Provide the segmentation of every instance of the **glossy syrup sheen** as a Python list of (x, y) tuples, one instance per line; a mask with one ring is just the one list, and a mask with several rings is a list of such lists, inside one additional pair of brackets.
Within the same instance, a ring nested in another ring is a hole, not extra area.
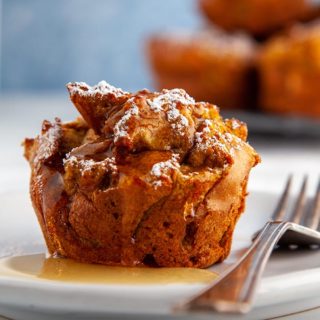
[(61, 258), (54, 258), (52, 257), (46, 258), (44, 254), (29, 255), (13, 257), (0, 260), (0, 264), (5, 265), (7, 270), (22, 275), (39, 279), (60, 281), (67, 282), (72, 282), (98, 284), (132, 284), (141, 285), (185, 283), (187, 284), (196, 283), (208, 283), (215, 279), (218, 275), (208, 270), (189, 268), (137, 268), (115, 267), (93, 264), (80, 263), (73, 260)]

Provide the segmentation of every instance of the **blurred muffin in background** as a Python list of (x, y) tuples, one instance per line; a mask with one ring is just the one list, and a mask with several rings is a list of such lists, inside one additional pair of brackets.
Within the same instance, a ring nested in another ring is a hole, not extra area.
[(238, 30), (244, 30), (259, 38), (263, 38), (280, 29), (288, 26), (297, 21), (306, 21), (320, 15), (319, 5), (316, 5), (316, 1), (304, 0), (198, 0), (200, 9), (207, 17), (210, 21), (229, 31)]
[(256, 45), (249, 37), (243, 34), (235, 34), (231, 35), (216, 29), (212, 29), (195, 32), (179, 32), (167, 34), (158, 34), (150, 37), (146, 47), (154, 77), (156, 89), (168, 88), (169, 89), (179, 87), (183, 88), (198, 100), (203, 101), (208, 101), (217, 104), (221, 109), (246, 108), (252, 106), (255, 102), (255, 91), (253, 87), (255, 84), (254, 69), (254, 62), (256, 50)]
[(273, 38), (266, 43), (261, 49), (258, 60), (258, 64), (260, 80), (260, 103), (263, 110), (280, 113), (287, 113), (312, 117), (320, 117), (320, 21), (307, 25), (296, 25), (289, 31), (287, 35), (281, 35)]

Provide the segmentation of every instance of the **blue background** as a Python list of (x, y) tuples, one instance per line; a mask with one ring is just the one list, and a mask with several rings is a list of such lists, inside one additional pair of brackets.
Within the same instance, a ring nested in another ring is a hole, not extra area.
[(40, 0), (0, 0), (0, 15), (1, 19), (0, 38), (1, 60), (0, 65), (1, 75), (0, 92), (35, 91), (58, 91), (65, 90), (64, 84), (70, 81), (83, 81), (94, 84), (103, 79), (126, 90), (137, 90), (145, 87), (152, 88), (152, 83), (144, 53), (144, 40), (152, 33), (158, 31), (179, 28), (193, 29), (198, 27), (204, 22), (197, 9), (197, 2), (193, 0), (60, 0), (53, 1)]

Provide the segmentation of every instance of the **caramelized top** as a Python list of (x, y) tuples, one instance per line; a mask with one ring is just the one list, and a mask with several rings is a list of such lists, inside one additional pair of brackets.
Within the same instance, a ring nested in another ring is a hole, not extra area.
[(176, 155), (180, 162), (184, 161), (192, 166), (200, 166), (204, 164), (212, 166), (222, 166), (232, 163), (232, 149), (236, 148), (246, 140), (247, 134), (246, 124), (234, 119), (223, 121), (219, 114), (219, 109), (214, 105), (202, 102), (196, 102), (183, 89), (164, 90), (152, 93), (147, 90), (143, 90), (134, 94), (125, 92), (109, 85), (105, 82), (100, 82), (97, 86), (91, 87), (81, 82), (67, 84), (71, 99), (85, 120), (101, 139), (109, 140), (112, 152), (118, 162), (124, 161), (129, 154), (134, 154), (144, 151), (170, 151)]
[(125, 92), (102, 81), (98, 85), (91, 87), (83, 82), (69, 83), (67, 87), (72, 101), (83, 117), (73, 122), (62, 124), (58, 118), (54, 123), (44, 121), (41, 135), (35, 139), (26, 139), (25, 144), (25, 154), (29, 162), (56, 168), (63, 175), (65, 191), (69, 194), (73, 194), (77, 188), (89, 193), (96, 188), (105, 189), (122, 186), (133, 183), (141, 183), (157, 191), (159, 197), (173, 189), (177, 180), (181, 184), (186, 179), (202, 180), (202, 185), (210, 181), (210, 185), (227, 174), (235, 159), (235, 150), (244, 148), (251, 151), (255, 158), (256, 164), (260, 160), (255, 151), (246, 143), (247, 129), (245, 124), (235, 119), (222, 120), (217, 106), (203, 102), (196, 102), (182, 89), (163, 90), (159, 92), (151, 92), (144, 90), (133, 93)]

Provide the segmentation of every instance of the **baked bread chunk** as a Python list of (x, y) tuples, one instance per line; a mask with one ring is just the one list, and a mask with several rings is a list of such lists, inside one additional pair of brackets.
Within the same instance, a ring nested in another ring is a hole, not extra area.
[(320, 98), (319, 94), (320, 84), (320, 22), (318, 21), (308, 25), (298, 25), (293, 27), (288, 34), (275, 37), (269, 40), (261, 50), (260, 56), (258, 60), (258, 66), (260, 77), (261, 88), (260, 99), (261, 108), (267, 111), (278, 113), (302, 115), (303, 116), (320, 118)]
[(254, 67), (256, 47), (255, 43), (250, 38), (243, 34), (236, 34), (230, 35), (216, 28), (191, 33), (185, 32), (179, 32), (168, 34), (160, 34), (150, 37), (147, 46), (147, 51), (154, 77), (155, 86), (159, 91), (163, 88), (174, 88), (179, 87), (183, 88), (197, 100), (202, 101), (207, 101), (218, 104), (222, 110), (227, 109), (245, 108), (252, 107), (255, 103), (255, 73)]
[(209, 20), (228, 31), (241, 30), (246, 31), (254, 36), (258, 38), (264, 38), (281, 29), (285, 28), (298, 21), (307, 21), (320, 15), (319, 5), (316, 2), (307, 0), (199, 0), (199, 5), (200, 9)]
[(83, 117), (68, 123), (62, 123), (58, 118), (53, 122), (44, 121), (41, 134), (34, 139), (25, 139), (25, 155), (30, 164), (32, 172), (30, 187), (32, 201), (50, 253), (85, 262), (127, 266), (206, 267), (226, 258), (230, 250), (232, 235), (236, 222), (244, 208), (247, 180), (251, 168), (259, 162), (259, 156), (246, 141), (247, 131), (245, 124), (235, 119), (223, 121), (216, 106), (202, 102), (196, 102), (184, 90), (178, 89), (151, 92), (144, 90), (133, 94), (122, 91), (102, 81), (93, 88), (84, 83), (69, 83), (67, 87), (72, 101)]

